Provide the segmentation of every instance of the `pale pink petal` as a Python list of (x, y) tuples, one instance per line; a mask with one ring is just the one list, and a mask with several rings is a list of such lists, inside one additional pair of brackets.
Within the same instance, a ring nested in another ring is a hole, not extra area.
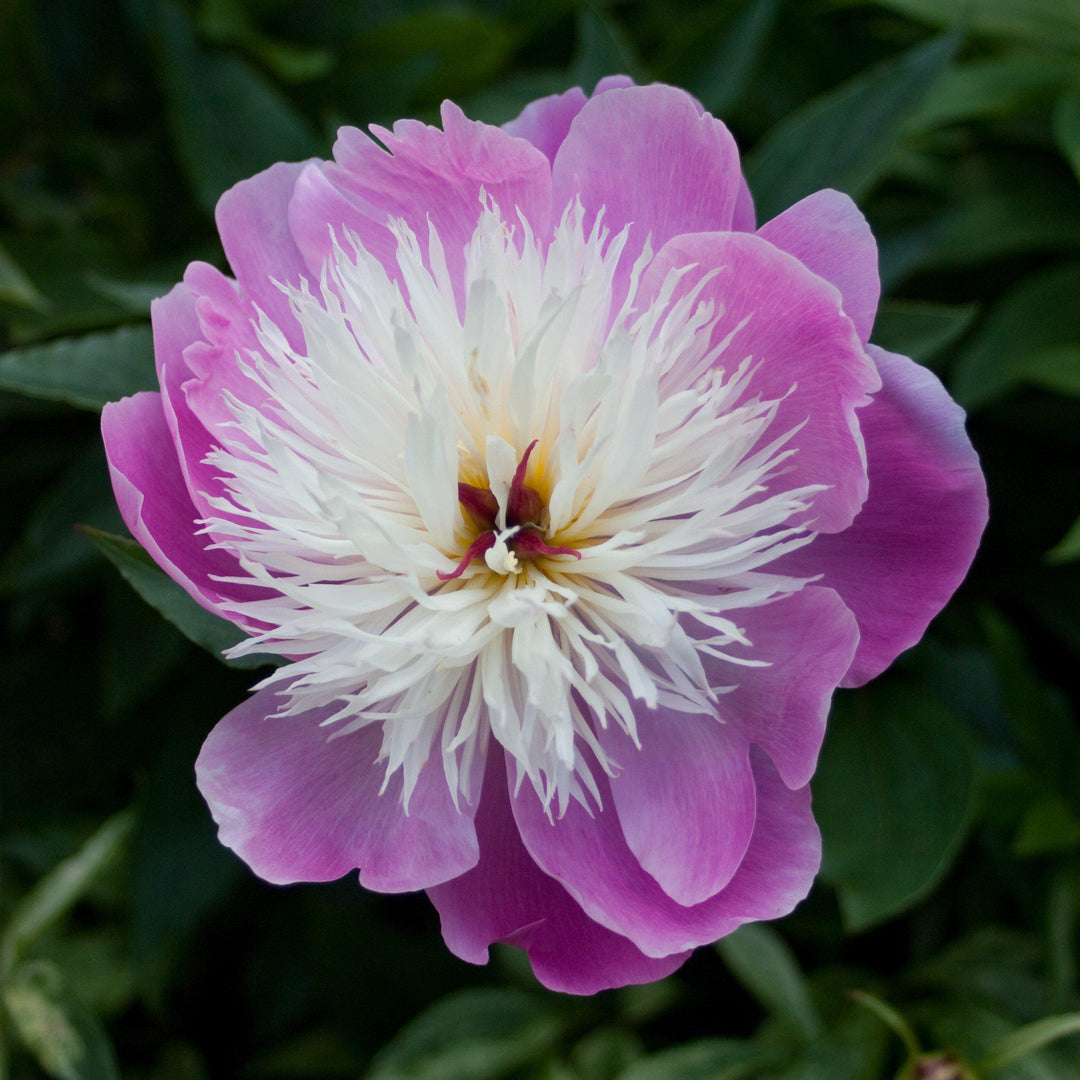
[(860, 639), (855, 618), (834, 590), (811, 584), (793, 595), (766, 605), (737, 612), (738, 622), (753, 647), (745, 652), (749, 658), (770, 660), (768, 666), (740, 666), (715, 660), (705, 663), (712, 685), (735, 685), (735, 689), (721, 695), (717, 707), (724, 721), (744, 738), (766, 750), (786, 784), (793, 789), (804, 786), (812, 777), (825, 730), (832, 693), (847, 671)]
[(654, 250), (673, 237), (685, 233), (730, 229), (733, 222), (742, 182), (738, 151), (729, 130), (718, 120), (702, 112), (698, 103), (683, 91), (668, 86), (656, 85), (609, 90), (591, 98), (574, 120), (556, 156), (552, 170), (555, 208), (560, 208), (580, 194), (588, 226), (603, 207), (605, 224), (617, 232), (630, 223), (633, 227), (624, 261), (632, 262), (649, 236)]
[(452, 952), (471, 963), (486, 964), (490, 944), (506, 942), (526, 950), (537, 978), (551, 990), (588, 995), (604, 989), (663, 978), (679, 967), (689, 954), (682, 953), (660, 958), (645, 957), (630, 941), (591, 921), (558, 883), (538, 868), (522, 845), (509, 804), (500, 751), (493, 748), (476, 822), (480, 848), (479, 864), (460, 877), (428, 889), (428, 895), (439, 912), (444, 939)]
[(900, 652), (916, 643), (962, 581), (972, 561), (989, 514), (985, 481), (964, 426), (965, 414), (931, 372), (907, 358), (869, 346), (885, 384), (860, 416), (868, 452), (869, 498), (852, 526), (842, 534), (818, 537), (810, 546), (785, 558), (776, 568), (799, 574), (825, 573), (822, 582), (836, 590), (858, 619), (862, 639), (843, 686), (859, 686), (883, 671)]
[(632, 941), (647, 956), (662, 957), (717, 940), (751, 918), (774, 918), (789, 911), (808, 892), (820, 861), (820, 838), (809, 810), (809, 793), (805, 788), (793, 792), (784, 785), (763, 752), (755, 751), (751, 756), (757, 788), (757, 816), (748, 852), (728, 885), (712, 898), (693, 906), (682, 906), (666, 894), (652, 877), (643, 870), (628, 847), (603, 773), (596, 773), (604, 807), (590, 812), (573, 799), (563, 817), (549, 820), (532, 786), (524, 783), (511, 800), (515, 819), (526, 849), (541, 868), (562, 884), (590, 918)]
[(399, 892), (421, 889), (460, 875), (477, 863), (478, 849), (471, 809), (463, 802), (455, 809), (443, 771), (435, 763), (422, 770), (405, 811), (400, 770), (384, 785), (385, 764), (377, 761), (381, 745), (381, 725), (374, 725), (335, 739), (334, 728), (319, 725), (337, 710), (333, 705), (291, 717), (273, 716), (286, 702), (274, 690), (259, 691), (223, 718), (207, 737), (196, 763), (196, 780), (219, 828), (219, 840), (238, 854), (261, 877), (275, 884), (336, 879), (356, 867), (363, 885), (379, 892)]
[(842, 294), (844, 311), (852, 320), (864, 345), (870, 337), (880, 295), (880, 284), (876, 242), (866, 220), (848, 195), (826, 188), (808, 196), (762, 226), (757, 234), (797, 258), (809, 269), (837, 287)]
[[(782, 400), (776, 415), (764, 438), (770, 440), (799, 426), (789, 445), (797, 451), (786, 463), (781, 482), (786, 490), (809, 484), (826, 484), (828, 489), (815, 495), (809, 517), (814, 529), (833, 533), (849, 526), (867, 495), (866, 464), (857, 411), (881, 385), (878, 373), (862, 347), (850, 319), (841, 312), (841, 297), (835, 287), (760, 237), (745, 233), (711, 233), (681, 236), (669, 242), (655, 257), (643, 280), (643, 303), (658, 292), (670, 270), (693, 267), (683, 278), (676, 297), (698, 283), (704, 274), (716, 271), (702, 291), (700, 300), (714, 303), (717, 315), (712, 333), (713, 345), (731, 337), (717, 365), (732, 373), (749, 356), (756, 367), (750, 391), (764, 400)], [(687, 384), (701, 374), (697, 370), (674, 373)]]
[(547, 237), (551, 226), (551, 193), (550, 164), (542, 152), (523, 139), (515, 138), (501, 129), (467, 119), (458, 107), (447, 101), (442, 108), (443, 130), (412, 121), (399, 121), (392, 132), (378, 128), (371, 129), (387, 150), (356, 128), (341, 128), (334, 148), (336, 161), (310, 166), (298, 181), (289, 209), (290, 226), (310, 271), (317, 277), (332, 248), (332, 235), (344, 240), (348, 230), (393, 273), (396, 244), (386, 224), (391, 219), (401, 219), (411, 228), (426, 251), (430, 223), (439, 233), (451, 279), (458, 287), (464, 278), (464, 252), (480, 216), (483, 198), (493, 199), (512, 223), (520, 212), (537, 236)]
[(738, 730), (710, 716), (694, 716), (662, 709), (650, 710), (642, 706), (635, 710), (640, 751), (616, 724), (597, 732), (603, 749), (618, 765), (618, 774), (611, 782), (612, 797), (625, 840), (638, 861), (672, 899), (689, 906), (710, 898), (728, 883), (744, 857), (753, 831), (756, 812), (755, 786), (749, 759), (749, 744)]
[(230, 265), (247, 299), (267, 314), (297, 348), (302, 342), (302, 335), (290, 310), (288, 298), (281, 286), (286, 284), (296, 286), (309, 273), (289, 228), (288, 207), (296, 182), (306, 163), (278, 163), (266, 170), (233, 186), (221, 196), (216, 207), (215, 218), (223, 246)]
[(252, 594), (241, 587), (222, 585), (214, 576), (236, 576), (241, 572), (236, 558), (221, 550), (207, 550), (208, 537), (198, 535), (197, 512), (188, 491), (162, 405), (161, 395), (155, 392), (141, 392), (106, 405), (102, 414), (102, 432), (114, 491), (121, 514), (133, 536), (147, 550), (153, 559), (201, 605), (220, 614), (222, 605), (235, 598)]

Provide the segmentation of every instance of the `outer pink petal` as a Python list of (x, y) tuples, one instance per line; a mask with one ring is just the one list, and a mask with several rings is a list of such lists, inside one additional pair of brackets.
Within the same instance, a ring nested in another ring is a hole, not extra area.
[(842, 294), (844, 311), (852, 320), (863, 344), (869, 340), (880, 295), (880, 284), (876, 242), (864, 217), (848, 195), (827, 188), (808, 196), (762, 226), (758, 235), (799, 259), (805, 266), (837, 287)]
[(426, 249), (430, 221), (441, 237), (452, 282), (464, 279), (464, 251), (481, 212), (483, 195), (495, 200), (509, 221), (520, 211), (538, 237), (547, 237), (551, 222), (550, 165), (543, 153), (523, 139), (514, 138), (499, 128), (468, 120), (458, 107), (447, 101), (442, 108), (443, 131), (414, 121), (398, 121), (393, 132), (372, 128), (387, 150), (356, 128), (341, 128), (335, 147), (335, 162), (310, 166), (300, 178), (289, 209), (290, 226), (310, 271), (317, 277), (332, 248), (332, 235), (350, 231), (393, 272), (396, 243), (386, 224), (392, 218), (404, 219)]
[(540, 871), (523, 847), (510, 809), (500, 751), (492, 750), (476, 825), (480, 846), (480, 860), (475, 868), (455, 879), (427, 890), (440, 915), (443, 935), (452, 952), (471, 963), (487, 963), (489, 945), (500, 940), (526, 950), (538, 979), (552, 990), (588, 995), (600, 990), (663, 978), (680, 966), (688, 954), (682, 953), (657, 959), (644, 956), (630, 941), (593, 922), (554, 879)]
[(730, 229), (733, 222), (742, 182), (738, 152), (729, 130), (719, 121), (701, 112), (700, 105), (684, 91), (661, 85), (616, 89), (594, 96), (579, 112), (556, 156), (552, 170), (555, 214), (579, 193), (586, 212), (586, 227), (603, 207), (606, 224), (617, 232), (628, 224), (634, 225), (625, 258), (632, 261), (649, 235), (654, 250), (673, 237), (685, 233)]
[(216, 208), (215, 216), (224, 249), (236, 278), (248, 299), (269, 315), (295, 346), (302, 344), (302, 336), (290, 309), (288, 298), (280, 286), (284, 284), (296, 285), (309, 273), (289, 229), (288, 206), (297, 180), (306, 163), (279, 163), (266, 170), (235, 185), (221, 196)]
[(218, 722), (204, 744), (196, 764), (197, 783), (219, 827), (219, 840), (238, 854), (260, 877), (277, 884), (335, 879), (359, 867), (361, 884), (376, 891), (399, 892), (424, 888), (460, 875), (477, 863), (478, 847), (471, 810), (454, 808), (444, 775), (436, 765), (422, 770), (406, 811), (402, 808), (400, 771), (380, 795), (385, 769), (377, 760), (381, 744), (381, 727), (377, 725), (338, 738), (320, 723), (335, 712), (334, 705), (287, 718), (272, 715), (283, 704), (274, 690), (262, 690)]
[(704, 901), (726, 886), (744, 858), (753, 831), (756, 812), (756, 791), (749, 759), (749, 744), (740, 732), (714, 718), (641, 707), (636, 711), (640, 751), (615, 724), (597, 733), (604, 750), (619, 765), (619, 774), (611, 782), (612, 797), (625, 840), (636, 859), (672, 899), (689, 906)]
[(859, 415), (867, 446), (870, 495), (851, 528), (840, 534), (818, 537), (812, 544), (783, 560), (786, 573), (824, 573), (823, 583), (835, 589), (858, 619), (862, 641), (842, 685), (858, 687), (881, 672), (905, 649), (916, 643), (966, 575), (988, 518), (986, 486), (976, 454), (964, 430), (965, 412), (953, 401), (934, 374), (909, 359), (871, 346), (870, 351), (882, 374), (885, 386)]
[[(658, 253), (642, 279), (643, 302), (657, 292), (670, 271), (689, 267), (675, 295), (681, 295), (707, 273), (716, 272), (701, 292), (701, 301), (712, 301), (718, 313), (713, 332), (714, 346), (731, 337), (717, 364), (732, 372), (744, 358), (751, 357), (756, 367), (750, 393), (782, 402), (764, 438), (769, 441), (801, 425), (789, 445), (796, 450), (779, 482), (789, 489), (809, 484), (827, 484), (827, 489), (814, 495), (810, 517), (816, 530), (832, 532), (848, 527), (864, 501), (868, 490), (863, 442), (856, 412), (880, 386), (880, 377), (864, 350), (849, 318), (842, 314), (840, 292), (795, 259), (759, 237), (745, 233), (710, 233), (676, 237)], [(672, 374), (686, 385), (702, 373), (688, 370)]]
[(215, 576), (237, 576), (241, 571), (236, 559), (221, 550), (206, 550), (207, 538), (197, 535), (197, 512), (189, 494), (158, 393), (142, 392), (105, 405), (102, 416), (102, 432), (115, 495), (122, 515), (130, 531), (157, 563), (201, 605), (221, 615), (221, 605), (236, 595), (237, 590), (213, 580)]
[(755, 829), (744, 860), (729, 885), (707, 901), (690, 907), (679, 905), (640, 866), (627, 845), (602, 775), (597, 777), (606, 805), (590, 814), (575, 800), (562, 818), (549, 821), (533, 788), (525, 784), (512, 799), (513, 813), (525, 846), (539, 866), (563, 885), (591, 919), (630, 939), (647, 956), (664, 957), (716, 940), (750, 919), (774, 918), (789, 911), (808, 891), (820, 861), (820, 839), (810, 811), (808, 790), (788, 790), (762, 752), (752, 754), (758, 796)]
[(813, 774), (824, 733), (833, 690), (842, 680), (858, 647), (859, 633), (855, 618), (834, 590), (811, 584), (790, 597), (756, 608), (738, 612), (739, 621), (752, 645), (748, 657), (769, 659), (768, 667), (745, 667), (712, 660), (706, 667), (713, 685), (738, 685), (720, 697), (718, 708), (723, 719), (744, 738), (766, 750), (787, 786), (799, 789), (808, 783)]
[(165, 417), (174, 442), (181, 470), (188, 486), (189, 495), (195, 502), (199, 517), (207, 516), (210, 510), (208, 499), (222, 493), (223, 487), (215, 469), (203, 463), (214, 443), (207, 428), (193, 412), (187, 400), (185, 386), (192, 381), (193, 374), (185, 355), (189, 347), (205, 340), (197, 309), (200, 297), (186, 281), (174, 287), (165, 297), (154, 301), (151, 308), (155, 355)]

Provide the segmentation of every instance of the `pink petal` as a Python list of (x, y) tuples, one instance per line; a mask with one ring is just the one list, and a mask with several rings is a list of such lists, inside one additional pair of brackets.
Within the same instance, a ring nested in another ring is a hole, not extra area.
[[(670, 270), (692, 267), (681, 281), (677, 296), (694, 286), (706, 272), (717, 272), (701, 292), (701, 300), (713, 302), (718, 313), (712, 338), (714, 345), (733, 335), (717, 365), (731, 372), (748, 356), (756, 365), (750, 392), (767, 400), (782, 400), (764, 439), (771, 440), (802, 424), (789, 445), (798, 451), (787, 462), (780, 482), (786, 490), (808, 484), (826, 484), (828, 489), (815, 494), (809, 516), (815, 530), (833, 532), (848, 527), (864, 501), (868, 490), (863, 442), (856, 413), (880, 386), (879, 376), (860, 343), (850, 319), (842, 313), (840, 293), (829, 283), (808, 270), (798, 260), (758, 237), (747, 233), (713, 233), (681, 236), (669, 242), (657, 255), (643, 277), (643, 304), (658, 291)], [(702, 373), (688, 370), (677, 375), (686, 384)]]
[(749, 759), (749, 744), (736, 730), (714, 718), (639, 707), (636, 718), (641, 750), (637, 749), (626, 734), (613, 725), (597, 733), (605, 752), (619, 765), (619, 773), (611, 782), (613, 802), (627, 845), (644, 870), (649, 873), (672, 899), (688, 906), (704, 901), (724, 887), (739, 867), (751, 838), (756, 814), (755, 786)]
[(632, 262), (649, 235), (654, 250), (676, 235), (731, 228), (742, 183), (737, 147), (727, 127), (701, 110), (699, 103), (683, 91), (666, 85), (619, 88), (594, 96), (579, 112), (556, 156), (552, 170), (556, 213), (579, 193), (585, 209), (587, 228), (602, 207), (606, 224), (616, 232), (628, 224), (634, 225), (624, 261)]
[(470, 808), (455, 809), (443, 771), (434, 762), (421, 771), (406, 812), (401, 803), (402, 780), (399, 770), (380, 793), (386, 771), (378, 759), (381, 743), (381, 725), (374, 725), (335, 739), (334, 728), (319, 725), (337, 710), (334, 705), (287, 718), (272, 715), (285, 703), (270, 689), (258, 692), (223, 718), (207, 737), (196, 764), (197, 783), (219, 827), (219, 840), (238, 854), (261, 877), (275, 884), (335, 879), (359, 867), (361, 884), (376, 891), (399, 892), (424, 888), (460, 875), (477, 863), (478, 846)]
[(332, 247), (332, 234), (342, 238), (347, 229), (393, 273), (397, 245), (385, 223), (392, 218), (404, 219), (426, 250), (429, 222), (439, 231), (451, 279), (457, 283), (464, 281), (464, 253), (482, 209), (482, 196), (494, 199), (508, 220), (514, 221), (519, 210), (539, 237), (548, 236), (551, 220), (550, 166), (544, 154), (524, 140), (515, 138), (499, 128), (468, 120), (458, 107), (447, 101), (442, 108), (443, 131), (414, 121), (398, 121), (393, 132), (372, 128), (387, 150), (356, 128), (341, 128), (335, 147), (336, 161), (310, 166), (299, 179), (289, 209), (290, 226), (310, 271), (317, 276)]
[(102, 431), (115, 496), (126, 525), (152, 558), (202, 606), (221, 615), (221, 606), (243, 590), (221, 584), (214, 576), (236, 576), (241, 572), (237, 559), (220, 550), (207, 550), (208, 537), (197, 535), (197, 512), (189, 494), (158, 392), (142, 392), (105, 405), (102, 415)]
[[(525, 139), (544, 153), (549, 161), (553, 161), (558, 150), (567, 135), (571, 123), (588, 99), (581, 87), (575, 87), (561, 94), (550, 95), (532, 102), (524, 108), (517, 118), (502, 125), (503, 130), (516, 137)], [(623, 75), (606, 76), (597, 83), (592, 96), (634, 85), (633, 79)]]
[(757, 234), (797, 258), (809, 269), (837, 287), (842, 294), (844, 311), (853, 321), (864, 345), (870, 337), (880, 295), (876, 241), (864, 217), (848, 195), (828, 188), (808, 196), (762, 226)]
[(558, 883), (539, 869), (522, 845), (510, 808), (500, 750), (489, 751), (489, 764), (476, 823), (480, 847), (480, 863), (460, 877), (427, 890), (440, 915), (444, 939), (452, 952), (471, 963), (487, 963), (489, 945), (500, 940), (526, 950), (538, 979), (551, 990), (588, 995), (604, 989), (655, 980), (670, 974), (687, 958), (685, 953), (655, 959), (644, 956), (630, 941), (591, 921)]
[(194, 378), (185, 356), (190, 345), (205, 340), (197, 309), (200, 297), (186, 281), (177, 285), (163, 298), (153, 301), (151, 308), (155, 355), (165, 418), (172, 436), (181, 471), (200, 518), (208, 516), (211, 511), (209, 499), (222, 494), (224, 489), (216, 469), (203, 463), (214, 444), (208, 429), (193, 412), (188, 402), (185, 387)]
[(768, 667), (747, 667), (712, 660), (706, 666), (712, 685), (736, 685), (734, 690), (720, 696), (718, 708), (722, 718), (745, 739), (760, 746), (769, 755), (784, 782), (793, 789), (805, 786), (813, 774), (824, 733), (833, 690), (842, 680), (859, 643), (859, 632), (855, 618), (834, 590), (811, 584), (789, 597), (758, 607), (738, 612), (739, 623), (753, 646), (747, 657), (769, 659)]
[(718, 939), (752, 918), (774, 918), (789, 911), (808, 891), (820, 861), (820, 839), (810, 811), (808, 789), (793, 792), (784, 785), (763, 753), (756, 750), (751, 757), (757, 789), (757, 814), (753, 835), (745, 857), (728, 885), (708, 901), (684, 907), (667, 895), (652, 877), (643, 870), (628, 847), (603, 774), (596, 774), (605, 806), (590, 813), (574, 800), (563, 817), (550, 822), (533, 788), (526, 783), (512, 799), (513, 813), (526, 848), (540, 867), (562, 884), (591, 919), (630, 939), (646, 956), (665, 957)]
[(302, 335), (291, 312), (287, 295), (280, 288), (281, 284), (297, 285), (309, 273), (288, 227), (288, 207), (296, 182), (307, 163), (279, 163), (266, 170), (233, 186), (221, 196), (216, 207), (215, 219), (229, 263), (247, 299), (267, 314), (297, 348), (302, 342)]
[(514, 137), (525, 139), (542, 152), (549, 160), (553, 160), (569, 129), (571, 122), (588, 100), (581, 87), (575, 87), (561, 94), (548, 96), (532, 102), (513, 120), (503, 125), (503, 130)]
[(885, 382), (882, 390), (859, 415), (868, 452), (869, 498), (852, 526), (841, 534), (818, 537), (811, 545), (785, 558), (777, 567), (795, 574), (824, 572), (822, 583), (836, 590), (858, 619), (862, 639), (843, 686), (859, 686), (883, 671), (900, 652), (916, 643), (966, 575), (989, 515), (986, 488), (977, 455), (964, 430), (965, 415), (932, 373), (907, 358), (869, 346)]

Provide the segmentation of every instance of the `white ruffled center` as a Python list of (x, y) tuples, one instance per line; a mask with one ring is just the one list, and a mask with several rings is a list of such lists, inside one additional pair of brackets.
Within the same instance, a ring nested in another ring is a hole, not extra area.
[[(268, 585), (267, 598), (235, 604), (231, 612), (245, 623), (269, 626), (233, 652), (275, 652), (291, 659), (260, 685), (282, 689), (290, 715), (332, 705), (333, 735), (381, 723), (387, 775), (402, 769), (406, 803), (422, 767), (437, 754), (454, 797), (475, 798), (487, 740), (498, 739), (550, 809), (562, 813), (571, 799), (599, 798), (582, 745), (603, 770), (618, 770), (596, 739), (597, 728), (616, 723), (636, 742), (635, 708), (717, 715), (721, 686), (708, 684), (705, 657), (743, 664), (769, 661), (728, 652), (731, 645), (751, 646), (734, 620), (735, 612), (800, 589), (803, 580), (761, 572), (764, 565), (812, 538), (797, 524), (817, 488), (776, 490), (794, 431), (769, 431), (779, 402), (758, 400), (751, 391), (754, 358), (726, 356), (733, 333), (711, 347), (716, 312), (696, 288), (674, 300), (682, 273), (672, 273), (649, 308), (638, 310), (638, 280), (651, 255), (637, 259), (622, 306), (614, 310), (615, 274), (627, 233), (611, 237), (599, 222), (586, 234), (580, 205), (571, 204), (547, 246), (487, 201), (466, 252), (465, 279), (455, 294), (438, 233), (430, 227), (426, 245), (399, 223), (397, 280), (352, 236), (342, 237), (324, 269), (317, 299), (306, 286), (289, 294), (306, 346), (301, 353), (264, 317), (256, 328), (261, 350), (238, 358), (251, 393), (228, 403), (235, 424), (215, 433), (220, 445), (208, 456), (228, 488), (204, 526), (214, 543), (234, 553), (251, 580)], [(539, 500), (528, 553), (508, 515), (515, 471), (533, 443), (524, 481)], [(459, 500), (459, 483), (493, 495), (499, 509), (484, 551), (452, 577), (484, 528)]]

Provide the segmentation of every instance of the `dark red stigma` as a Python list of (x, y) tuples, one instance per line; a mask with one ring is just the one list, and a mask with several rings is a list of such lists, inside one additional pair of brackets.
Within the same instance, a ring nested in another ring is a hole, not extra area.
[[(509, 547), (519, 559), (535, 559), (545, 555), (566, 554), (581, 558), (580, 552), (572, 548), (548, 545), (537, 527), (543, 504), (540, 494), (524, 482), (530, 456), (539, 440), (534, 440), (527, 448), (516, 468), (507, 497), (506, 527), (519, 529), (509, 540)], [(489, 489), (459, 482), (458, 487), (459, 502), (468, 515), (482, 531), (471, 544), (452, 573), (437, 572), (437, 576), (444, 581), (458, 578), (475, 559), (482, 558), (495, 543), (497, 532), (498, 501)]]

